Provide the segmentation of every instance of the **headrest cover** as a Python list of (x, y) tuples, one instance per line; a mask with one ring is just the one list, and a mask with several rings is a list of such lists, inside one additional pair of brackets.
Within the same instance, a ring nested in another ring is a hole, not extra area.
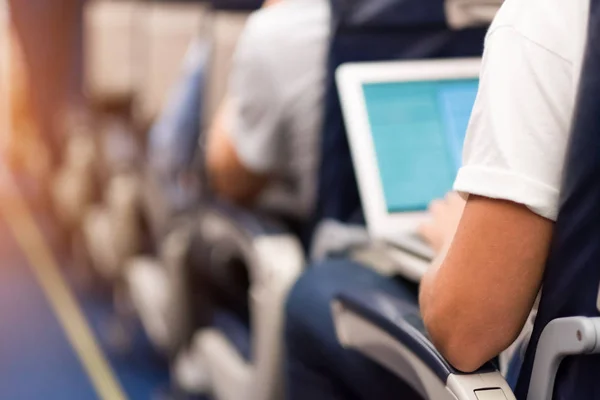
[(448, 25), (454, 29), (461, 29), (478, 26), (489, 25), (493, 19), (504, 0), (445, 0), (445, 6)]

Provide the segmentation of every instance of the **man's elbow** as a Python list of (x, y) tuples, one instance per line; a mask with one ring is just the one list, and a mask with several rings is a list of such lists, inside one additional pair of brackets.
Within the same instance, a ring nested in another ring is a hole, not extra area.
[(485, 344), (478, 343), (478, 341), (472, 341), (458, 333), (452, 333), (445, 335), (438, 335), (431, 333), (436, 346), (445, 359), (455, 368), (462, 372), (469, 373), (474, 372), (493, 357), (487, 355)]
[(216, 195), (227, 200), (237, 204), (243, 203), (245, 199), (243, 194), (235, 184), (234, 180), (226, 165), (224, 165), (217, 163), (207, 163), (207, 176), (210, 188)]
[(465, 312), (459, 310), (458, 306), (446, 303), (441, 305), (432, 305), (432, 309), (424, 316), (426, 328), (436, 347), (447, 361), (458, 370), (468, 373), (475, 371), (510, 345), (514, 339), (512, 333), (506, 330), (490, 328), (488, 324), (482, 324), (480, 318), (467, 317)]
[(233, 163), (226, 160), (215, 158), (208, 158), (206, 166), (208, 180), (211, 188), (216, 195), (241, 206), (248, 206), (252, 204), (258, 196), (263, 186), (262, 181), (258, 183), (258, 178), (255, 178), (248, 173), (237, 163)]

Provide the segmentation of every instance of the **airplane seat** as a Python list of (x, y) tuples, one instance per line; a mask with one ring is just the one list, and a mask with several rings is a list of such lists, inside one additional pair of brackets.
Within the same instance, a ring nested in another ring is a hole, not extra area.
[[(207, 130), (219, 104), (225, 94), (228, 75), (236, 43), (251, 10), (260, 6), (256, 1), (242, 2), (234, 9), (231, 5), (222, 9), (219, 4), (210, 4), (207, 20), (208, 41), (194, 43), (184, 77), (176, 93), (176, 100), (168, 106), (164, 117), (152, 128), (149, 138), (149, 164), (142, 177), (141, 212), (148, 223), (150, 239), (157, 251), (152, 262), (146, 257), (130, 260), (127, 267), (127, 279), (138, 310), (146, 310), (146, 305), (154, 302), (142, 300), (147, 297), (144, 279), (163, 280), (165, 271), (161, 264), (173, 264), (169, 259), (181, 260), (182, 254), (176, 257), (168, 254), (185, 252), (168, 236), (178, 237), (187, 235), (190, 228), (185, 221), (197, 207), (200, 201), (202, 173), (202, 133)], [(164, 343), (166, 339), (157, 337), (153, 342)], [(173, 136), (172, 129), (176, 129), (182, 133)], [(188, 111), (191, 109), (199, 110), (198, 113)], [(173, 343), (169, 348), (178, 348)], [(168, 341), (176, 344), (180, 340)], [(137, 279), (138, 275), (146, 278)], [(173, 127), (174, 120), (177, 126)]]
[(206, 2), (201, 0), (184, 0), (141, 2), (133, 0), (91, 0), (85, 5), (85, 82), (87, 91), (94, 103), (127, 99), (133, 102), (135, 117), (143, 122), (147, 122), (155, 118), (170, 87), (176, 78), (180, 62), (189, 43), (201, 30), (207, 11)]
[(141, 233), (137, 228), (138, 215), (136, 205), (139, 201), (139, 183), (136, 175), (131, 173), (121, 173), (111, 179), (105, 194), (105, 204), (92, 206), (86, 215), (83, 223), (84, 243), (92, 259), (95, 271), (108, 281), (112, 282), (120, 278), (120, 268), (123, 262), (134, 255), (141, 245), (142, 238)]
[[(213, 202), (208, 207), (204, 207), (199, 218), (198, 240), (212, 257), (204, 257), (212, 271), (222, 270), (230, 258), (214, 256), (224, 247), (237, 256), (243, 266), (248, 269), (249, 283), (247, 290), (249, 321), (244, 321), (237, 314), (237, 324), (225, 325), (214, 323), (211, 328), (202, 329), (195, 334), (193, 344), (202, 354), (209, 369), (212, 390), (219, 399), (274, 399), (282, 397), (281, 374), (283, 305), (289, 289), (305, 265), (303, 249), (297, 237), (285, 225), (270, 218), (236, 208), (221, 202)], [(249, 353), (239, 343), (249, 343)], [(229, 309), (219, 309), (215, 314), (220, 315)]]
[(333, 35), (328, 69), (325, 122), (322, 136), (318, 207), (314, 222), (315, 227), (321, 220), (332, 219), (344, 222), (361, 221), (361, 205), (335, 81), (335, 70), (341, 64), (351, 62), (460, 57), (476, 56), (482, 53), (485, 28), (462, 25), (460, 30), (447, 26), (444, 0), (416, 1), (404, 1), (351, 2), (344, 0), (333, 0), (332, 4), (337, 20), (334, 27), (339, 33)]
[[(334, 81), (335, 70), (342, 62), (386, 60), (405, 58), (419, 58), (471, 56), (481, 54), (486, 29), (482, 27), (452, 30), (445, 23), (444, 2), (437, 0), (432, 1), (366, 0), (362, 1), (332, 0), (333, 31), (327, 65), (326, 109), (323, 131), (318, 210), (307, 232), (323, 218), (332, 218), (344, 221), (350, 220), (360, 208), (340, 106)], [(257, 216), (244, 211), (209, 204), (200, 215), (200, 240), (218, 247), (228, 243), (244, 250), (245, 261), (251, 271), (250, 296), (250, 324), (251, 360), (246, 362), (227, 338), (227, 333), (215, 328), (202, 330), (195, 336), (194, 344), (200, 347), (209, 367), (213, 390), (219, 399), (281, 399), (282, 343), (281, 333), (284, 303), (288, 291), (304, 265), (302, 247), (296, 236), (282, 232), (276, 235), (250, 228)], [(218, 270), (220, 264), (215, 260), (212, 269)]]
[(493, 365), (487, 365), (481, 370), (467, 375), (455, 370), (446, 362), (427, 337), (417, 306), (405, 303), (376, 292), (341, 293), (332, 305), (335, 325), (340, 342), (346, 347), (355, 349), (384, 366), (412, 385), (427, 399), (479, 400), (514, 399), (542, 400), (555, 399), (597, 399), (600, 387), (596, 372), (600, 369), (600, 271), (597, 266), (600, 255), (600, 183), (596, 178), (600, 172), (600, 160), (597, 156), (600, 147), (599, 100), (600, 80), (597, 73), (600, 62), (600, 49), (594, 39), (600, 35), (599, 1), (592, 0), (589, 28), (589, 37), (567, 155), (561, 191), (560, 207), (543, 279), (541, 295), (533, 330), (515, 388), (511, 388)]
[[(597, 72), (600, 64), (600, 50), (596, 41), (600, 36), (600, 1), (591, 0), (588, 33), (588, 42), (579, 89), (577, 108), (574, 117), (565, 173), (561, 190), (561, 207), (554, 231), (553, 239), (544, 277), (542, 294), (533, 333), (516, 390), (517, 398), (531, 397), (532, 388), (542, 384), (535, 372), (543, 366), (544, 358), (552, 363), (550, 373), (554, 373), (562, 356), (566, 357), (561, 364), (555, 380), (544, 383), (549, 399), (554, 387), (554, 398), (596, 398), (600, 392), (600, 386), (595, 373), (600, 370), (598, 330), (600, 319), (600, 271), (596, 268), (600, 254), (600, 210), (597, 206), (600, 199), (600, 185), (596, 177), (600, 169), (600, 162), (596, 152), (600, 143), (600, 133), (598, 121), (600, 79)], [(561, 334), (559, 343), (561, 354), (556, 355), (556, 348), (544, 346), (558, 344), (548, 342), (554, 329), (559, 327), (566, 329), (553, 332)], [(550, 361), (549, 355), (544, 356), (544, 350), (557, 357)], [(578, 349), (565, 349), (564, 346), (575, 345)], [(596, 329), (596, 336), (589, 329), (593, 325)], [(571, 329), (580, 323), (583, 328)], [(589, 339), (594, 339), (594, 346), (590, 344)]]
[[(130, 182), (127, 192), (131, 193), (139, 187), (132, 177), (142, 161), (142, 156), (137, 138), (123, 116), (117, 116), (97, 118), (87, 109), (69, 110), (63, 122), (67, 135), (64, 146), (65, 158), (52, 181), (51, 196), (55, 213), (65, 228), (74, 251), (72, 253), (75, 263), (90, 265), (106, 265), (109, 259), (118, 264), (121, 258), (114, 258), (115, 248), (108, 248), (128, 243), (132, 245), (138, 241), (134, 238), (114, 244), (115, 236), (126, 236), (124, 232), (111, 232), (118, 227), (125, 227), (126, 223), (111, 214), (130, 217), (128, 223), (135, 224), (135, 212), (109, 209), (112, 186), (123, 187), (125, 181)], [(135, 100), (141, 104), (146, 97), (144, 90), (154, 86), (146, 84), (140, 77), (151, 76), (156, 64), (161, 64), (160, 74), (164, 78), (173, 75), (173, 64), (176, 71), (190, 31), (195, 31), (202, 14), (202, 5), (186, 5), (183, 14), (174, 4), (161, 11), (168, 15), (156, 23), (159, 5), (150, 5), (128, 0), (116, 1), (94, 0), (86, 3), (84, 10), (84, 39), (84, 82), (91, 104), (107, 107)], [(155, 49), (145, 29), (149, 26), (154, 27), (163, 38), (162, 49)], [(129, 201), (111, 202), (112, 206), (136, 208), (139, 196), (128, 195)], [(156, 63), (156, 52), (169, 48), (169, 55), (161, 58), (171, 62)], [(133, 247), (116, 253), (132, 254), (138, 247)], [(93, 241), (97, 235), (99, 240), (89, 249), (85, 244)], [(127, 226), (125, 232), (134, 234), (132, 227)], [(111, 221), (101, 221), (102, 217)], [(113, 264), (110, 269), (118, 268)]]
[(204, 122), (203, 131), (207, 129), (212, 121), (219, 106), (225, 95), (227, 89), (229, 73), (231, 67), (232, 59), (238, 40), (249, 14), (261, 7), (263, 0), (245, 0), (215, 1), (211, 0), (212, 16), (210, 23), (210, 28), (213, 38), (210, 61), (208, 66), (208, 70), (211, 77), (207, 82), (205, 99), (206, 103), (202, 106), (201, 114)]
[(200, 135), (202, 118), (196, 111), (204, 107), (207, 80), (211, 78), (208, 70), (211, 47), (209, 40), (196, 39), (189, 47), (181, 77), (172, 98), (160, 118), (151, 129), (149, 133), (147, 151), (147, 164), (141, 175), (141, 194), (140, 211), (147, 221), (152, 244), (159, 244), (167, 231), (169, 231), (178, 214), (184, 214), (197, 204), (199, 192), (196, 179), (193, 175), (194, 164), (198, 151), (197, 143)]
[(59, 170), (54, 178), (54, 184), (52, 187), (52, 199), (55, 212), (60, 221), (67, 226), (68, 230), (76, 230), (79, 226), (84, 215), (88, 205), (93, 202), (96, 196), (95, 183), (87, 178), (94, 173), (95, 161), (94, 146), (89, 137), (78, 136), (68, 142), (65, 151), (65, 162), (72, 168)]
[[(144, 156), (133, 138), (120, 132), (119, 124), (114, 123), (102, 138), (102, 150), (105, 155), (101, 168), (104, 172), (103, 199), (89, 209), (82, 223), (82, 235), (87, 246), (88, 263), (103, 276), (121, 277), (126, 260), (152, 247), (148, 226), (151, 222), (142, 207), (144, 185), (140, 178)], [(170, 85), (185, 55), (186, 47), (190, 47), (182, 74), (186, 78), (191, 72), (193, 81), (197, 83), (197, 87), (180, 84), (172, 96), (184, 103), (184, 111), (168, 105), (161, 120), (178, 120), (178, 113), (185, 114), (187, 102), (194, 108), (195, 91), (200, 90), (204, 69), (189, 72), (190, 64), (205, 64), (206, 40), (202, 30), (206, 5), (198, 2), (194, 4), (140, 4), (136, 9), (136, 30), (129, 33), (135, 37), (137, 44), (135, 53), (136, 77), (136, 97), (138, 119), (152, 119), (156, 108), (161, 104), (165, 85)], [(164, 142), (163, 130), (177, 129), (186, 135), (189, 122), (192, 130), (198, 116), (191, 112), (191, 121), (185, 120), (178, 126), (163, 127), (159, 122), (157, 127), (161, 151), (148, 154), (148, 166), (152, 167), (165, 162), (170, 165), (181, 161), (168, 158), (180, 150), (177, 144)], [(167, 140), (174, 135), (170, 132), (166, 132)], [(188, 143), (186, 149), (195, 147), (193, 143)], [(168, 176), (166, 182), (174, 180), (173, 176)], [(160, 83), (155, 76), (161, 77)], [(195, 137), (192, 131), (192, 142)]]
[[(395, 1), (379, 1), (375, 4), (361, 3), (352, 4), (342, 0), (332, 2), (335, 14), (347, 16), (337, 26), (345, 35), (334, 35), (327, 82), (326, 113), (321, 146), (321, 166), (320, 170), (317, 209), (308, 234), (313, 253), (322, 257), (330, 253), (352, 253), (351, 258), (360, 259), (379, 271), (386, 274), (390, 272), (389, 266), (381, 266), (380, 257), (370, 255), (377, 252), (377, 244), (368, 242), (368, 232), (364, 228), (365, 222), (338, 94), (336, 87), (335, 74), (337, 67), (345, 63), (420, 59), (451, 58), (481, 56), (483, 49), (483, 40), (491, 17), (498, 8), (502, 0), (484, 2), (453, 0), (439, 0), (423, 2), (409, 1), (403, 3)], [(338, 231), (340, 235), (362, 230), (360, 237), (337, 243), (330, 239), (330, 231)]]
[(214, 9), (217, 9), (223, 11), (246, 12), (250, 12), (259, 9), (262, 5), (264, 1), (262, 0), (210, 0), (211, 3)]
[[(228, 75), (236, 43), (250, 12), (260, 6), (261, 1), (248, 0), (235, 2), (226, 2), (222, 7), (219, 1), (211, 2), (207, 21), (208, 43), (195, 44), (202, 54), (200, 58), (192, 57), (191, 64), (187, 65), (187, 78), (182, 80), (184, 86), (177, 92), (180, 96), (166, 109), (165, 127), (160, 122), (152, 129), (149, 140), (150, 161), (142, 180), (141, 207), (142, 213), (148, 222), (151, 239), (157, 251), (150, 257), (146, 256), (136, 257), (128, 261), (125, 266), (125, 278), (132, 300), (153, 343), (167, 354), (174, 355), (190, 334), (186, 326), (189, 314), (180, 297), (173, 295), (162, 308), (170, 311), (157, 316), (154, 310), (158, 309), (152, 286), (168, 282), (165, 292), (178, 293), (181, 286), (181, 266), (185, 261), (196, 219), (195, 214), (203, 201), (202, 172), (203, 157), (202, 134), (209, 126), (219, 104), (225, 95)], [(183, 135), (174, 135), (168, 130), (173, 128), (173, 120)], [(165, 315), (170, 313), (176, 317), (174, 321), (167, 322)], [(190, 107), (197, 109), (197, 113), (189, 112)], [(189, 86), (190, 78), (194, 85)], [(198, 96), (197, 90), (203, 92)]]
[[(189, 79), (184, 80), (187, 86), (180, 89), (187, 92), (187, 97), (182, 97), (166, 111), (172, 115), (164, 119), (165, 123), (163, 128), (160, 123), (151, 130), (149, 141), (149, 151), (156, 154), (150, 162), (155, 168), (149, 168), (145, 171), (143, 179), (142, 208), (149, 222), (151, 235), (154, 242), (159, 243), (164, 237), (176, 225), (177, 215), (182, 215), (193, 209), (199, 200), (198, 196), (202, 189), (202, 133), (208, 129), (218, 106), (225, 94), (230, 67), (237, 40), (242, 31), (249, 13), (257, 1), (249, 1), (250, 5), (241, 4), (239, 9), (223, 8), (212, 5), (207, 21), (208, 41), (202, 44), (197, 43), (200, 60), (192, 61), (188, 73), (196, 75), (192, 77), (196, 87), (189, 88)], [(165, 150), (160, 138), (160, 130), (165, 130), (164, 140), (168, 140), (168, 154), (177, 160), (164, 160)], [(172, 129), (172, 121), (177, 121), (177, 128), (186, 135), (173, 135), (167, 130)], [(169, 174), (161, 173), (156, 170), (165, 169), (162, 163), (171, 163)], [(199, 110), (199, 115), (188, 112), (191, 107)], [(198, 62), (202, 62), (202, 68), (195, 68)], [(197, 96), (198, 89), (202, 92), (201, 96)]]
[(159, 117), (166, 104), (181, 73), (181, 63), (189, 52), (189, 48), (195, 40), (208, 40), (210, 11), (207, 1), (203, 0), (186, 0), (166, 1), (159, 1), (147, 2), (140, 7), (140, 26), (138, 34), (145, 47), (138, 49), (138, 72), (134, 105), (134, 116), (141, 126), (148, 126)]
[(139, 7), (135, 1), (120, 1), (94, 0), (85, 4), (84, 17), (84, 64), (85, 70), (84, 74), (86, 90), (93, 102), (103, 99), (132, 98), (134, 92), (137, 61), (133, 58), (137, 39), (135, 33), (138, 27)]

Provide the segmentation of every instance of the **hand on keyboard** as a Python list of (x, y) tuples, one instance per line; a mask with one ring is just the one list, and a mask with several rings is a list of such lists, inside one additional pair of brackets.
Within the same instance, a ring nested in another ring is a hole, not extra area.
[(456, 192), (449, 192), (444, 199), (435, 200), (431, 202), (428, 209), (430, 217), (429, 221), (422, 223), (418, 230), (419, 234), (429, 243), (436, 253), (440, 251), (447, 242), (451, 240), (455, 232), (461, 217), (465, 202)]

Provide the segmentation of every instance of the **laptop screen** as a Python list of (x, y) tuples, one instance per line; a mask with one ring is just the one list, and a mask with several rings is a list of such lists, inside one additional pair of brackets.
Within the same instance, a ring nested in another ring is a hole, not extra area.
[(425, 210), (431, 200), (442, 197), (450, 190), (461, 162), (463, 141), (478, 88), (478, 79), (461, 79), (455, 80), (374, 83), (364, 84), (363, 87), (369, 121), (388, 213)]

